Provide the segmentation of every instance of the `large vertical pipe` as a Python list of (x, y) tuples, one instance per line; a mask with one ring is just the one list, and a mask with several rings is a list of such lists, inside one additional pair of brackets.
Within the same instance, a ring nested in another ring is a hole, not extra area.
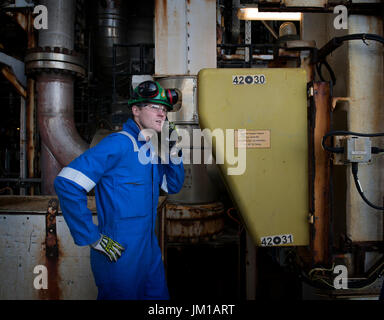
[(40, 0), (40, 4), (45, 5), (48, 10), (48, 29), (41, 29), (39, 32), (39, 47), (55, 47), (66, 48), (73, 51), (74, 43), (74, 38), (75, 0)]
[[(129, 49), (124, 47), (116, 47), (116, 65), (114, 70), (113, 61), (113, 46), (116, 44), (126, 44), (131, 40), (128, 36), (128, 21), (127, 16), (128, 8), (128, 1), (106, 0), (108, 1), (97, 1), (95, 18), (96, 22), (95, 35), (94, 33), (96, 51), (95, 52), (96, 60), (97, 62), (96, 67), (98, 71), (100, 79), (109, 86), (111, 86), (113, 72), (129, 72)], [(123, 80), (120, 74), (119, 79), (119, 84)]]
[[(350, 41), (348, 45), (349, 91), (350, 102), (348, 116), (348, 127), (350, 131), (368, 133), (383, 132), (384, 112), (382, 95), (383, 85), (383, 48), (380, 43), (369, 41), (369, 46), (360, 41)], [(382, 240), (383, 233), (382, 222), (382, 213), (368, 206), (361, 198), (356, 190), (353, 179), (352, 174), (348, 172), (347, 189), (347, 235), (353, 241), (373, 241)], [(383, 157), (374, 157), (371, 165), (359, 165), (359, 179), (365, 194), (371, 202), (381, 206), (384, 192), (384, 174), (383, 169), (384, 161)], [(362, 33), (383, 34), (383, 24), (380, 17), (356, 15), (350, 15), (348, 23), (348, 30), (349, 34)], [(377, 146), (383, 145), (383, 141), (375, 137), (372, 145)]]
[(37, 77), (37, 88), (39, 105), (38, 118), (38, 123), (42, 139), (57, 160), (62, 166), (66, 166), (67, 164), (86, 150), (89, 146), (81, 138), (76, 129), (74, 122), (74, 82), (72, 77), (68, 75), (42, 74)]
[[(61, 167), (66, 165), (72, 160), (86, 150), (88, 146), (80, 137), (75, 127), (73, 113), (74, 93), (73, 89), (74, 83), (73, 77), (63, 72), (51, 73), (43, 71), (37, 76), (36, 83), (38, 106), (37, 116), (40, 134), (42, 139), (42, 192), (44, 194), (54, 194), (53, 183), (54, 178), (58, 173)], [(75, 7), (75, 0), (41, 0), (40, 4), (45, 5), (48, 10), (48, 29), (39, 31), (39, 47), (58, 47), (73, 50), (74, 46), (74, 29)]]

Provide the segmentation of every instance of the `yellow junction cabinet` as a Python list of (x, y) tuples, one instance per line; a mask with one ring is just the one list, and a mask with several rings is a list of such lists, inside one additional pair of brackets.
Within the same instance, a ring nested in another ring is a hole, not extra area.
[(303, 69), (291, 68), (254, 68), (252, 69), (202, 69), (198, 75), (198, 114), (201, 128), (211, 133), (213, 154), (220, 169), (222, 176), (231, 196), (243, 218), (248, 231), (257, 246), (297, 246), (309, 244), (308, 201), (307, 89), (306, 74)]

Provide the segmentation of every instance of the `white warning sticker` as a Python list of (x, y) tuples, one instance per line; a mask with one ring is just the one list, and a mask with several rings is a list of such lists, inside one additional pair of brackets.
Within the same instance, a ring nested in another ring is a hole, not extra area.
[(261, 246), (276, 246), (288, 244), (293, 243), (293, 235), (291, 234), (285, 234), (281, 235), (276, 235), (264, 237), (261, 238)]

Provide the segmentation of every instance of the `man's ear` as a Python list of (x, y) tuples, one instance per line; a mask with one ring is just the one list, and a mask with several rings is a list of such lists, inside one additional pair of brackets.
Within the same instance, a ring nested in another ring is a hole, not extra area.
[(139, 108), (137, 106), (133, 105), (131, 109), (132, 109), (132, 113), (134, 116), (138, 116), (139, 112)]

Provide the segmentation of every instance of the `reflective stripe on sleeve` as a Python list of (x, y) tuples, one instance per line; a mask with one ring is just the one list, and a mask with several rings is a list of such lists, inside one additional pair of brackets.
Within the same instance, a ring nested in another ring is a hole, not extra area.
[(163, 177), (163, 181), (161, 187), (162, 190), (168, 193), (167, 183), (166, 179), (166, 175), (164, 173)]
[(64, 167), (58, 175), (59, 176), (66, 178), (76, 183), (82, 187), (88, 192), (94, 188), (96, 184), (89, 178), (81, 172), (75, 169), (68, 167)]

